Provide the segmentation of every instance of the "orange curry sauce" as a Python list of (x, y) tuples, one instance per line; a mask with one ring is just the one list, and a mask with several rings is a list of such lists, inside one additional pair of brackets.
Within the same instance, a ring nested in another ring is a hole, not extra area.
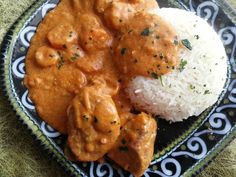
[[(132, 106), (124, 91), (127, 82), (135, 76), (140, 75), (156, 79), (161, 75), (168, 73), (178, 64), (177, 56), (178, 46), (174, 44), (177, 39), (174, 31), (161, 18), (145, 12), (158, 7), (156, 0), (61, 0), (58, 6), (48, 14), (38, 27), (36, 34), (33, 38), (26, 59), (26, 76), (24, 81), (29, 91), (30, 97), (36, 106), (37, 111), (41, 118), (54, 128), (64, 134), (69, 134), (68, 143), (77, 160), (86, 161), (91, 161), (99, 159), (113, 147), (117, 140), (117, 144), (124, 143), (123, 135), (130, 143), (129, 147), (131, 156), (127, 160), (132, 162), (136, 156), (145, 156), (145, 151), (150, 151), (148, 157), (144, 159), (140, 158), (134, 167), (130, 167), (128, 163), (121, 160), (112, 159), (125, 169), (130, 171), (136, 176), (140, 176), (147, 167), (151, 160), (156, 132), (156, 123), (150, 116), (144, 113), (137, 115), (132, 112)], [(110, 158), (118, 158), (118, 144), (116, 149), (108, 154)], [(122, 126), (131, 128), (131, 132), (123, 130)], [(147, 144), (142, 150), (136, 146), (144, 146), (146, 140)], [(129, 121), (137, 122), (137, 125), (132, 125)], [(121, 153), (128, 149), (124, 148)]]

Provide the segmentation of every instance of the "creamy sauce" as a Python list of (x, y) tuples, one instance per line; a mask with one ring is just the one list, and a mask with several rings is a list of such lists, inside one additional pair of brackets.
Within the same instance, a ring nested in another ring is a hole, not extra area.
[[(134, 120), (136, 116), (132, 111), (132, 107), (124, 92), (125, 85), (133, 76), (141, 75), (157, 79), (158, 77), (171, 71), (178, 63), (177, 55), (178, 47), (175, 43), (177, 39), (174, 31), (160, 18), (146, 13), (145, 11), (153, 8), (157, 8), (158, 6), (155, 0), (123, 0), (118, 1), (104, 0), (92, 0), (88, 1), (80, 0), (62, 0), (58, 6), (47, 15), (37, 29), (37, 33), (33, 38), (26, 59), (26, 76), (24, 81), (29, 91), (30, 97), (36, 106), (37, 111), (41, 118), (55, 129), (65, 134), (69, 133), (68, 144), (77, 160), (84, 161), (90, 161), (99, 159), (113, 146), (120, 133), (120, 129), (126, 125), (126, 123)], [(148, 140), (147, 144), (153, 149), (156, 126), (152, 125), (152, 129), (144, 139)], [(145, 119), (150, 120), (149, 116), (143, 116), (144, 112), (140, 119), (141, 124), (136, 126), (145, 127)], [(142, 171), (145, 169), (153, 152), (151, 150), (148, 160), (141, 164)], [(139, 151), (138, 154), (144, 156), (143, 151)], [(139, 140), (137, 146), (141, 147), (142, 144)], [(94, 117), (96, 117), (98, 123), (94, 123)], [(136, 174), (141, 174), (139, 170)]]

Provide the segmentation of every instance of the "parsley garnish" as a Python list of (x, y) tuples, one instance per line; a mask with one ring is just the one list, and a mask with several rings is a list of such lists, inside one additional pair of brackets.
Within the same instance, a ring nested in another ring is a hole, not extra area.
[(116, 122), (118, 121), (112, 121), (109, 123), (114, 124), (118, 123)]
[(199, 35), (194, 35), (194, 37), (198, 40), (200, 38)]
[(84, 121), (88, 121), (89, 118), (85, 115), (82, 116), (82, 117)]
[(174, 45), (178, 46), (177, 45), (179, 44), (178, 40), (174, 40)]
[(191, 85), (190, 84), (190, 88), (191, 90), (195, 89), (195, 86)]
[(67, 48), (66, 44), (63, 44), (63, 48), (66, 49), (67, 49)]
[(141, 33), (142, 36), (149, 36), (150, 32), (149, 28), (145, 28)]
[(179, 65), (179, 69), (181, 73), (185, 68), (186, 64), (187, 66), (187, 61), (182, 59), (181, 60), (181, 61)]
[(182, 43), (187, 49), (192, 50), (192, 48), (191, 44), (188, 39), (185, 39), (181, 41)]
[(120, 51), (121, 55), (125, 55), (125, 54), (127, 50), (126, 48), (122, 48)]
[(128, 152), (129, 150), (127, 146), (120, 146), (119, 149), (121, 152)]
[(159, 78), (158, 74), (157, 74), (153, 72), (150, 74), (152, 78), (157, 79)]
[(121, 141), (124, 146), (126, 144), (126, 140), (124, 139), (121, 140)]
[(98, 123), (98, 120), (96, 116), (94, 116), (94, 123)]
[(140, 111), (134, 108), (132, 108), (131, 110), (130, 108), (130, 113), (137, 115), (141, 113)]
[(60, 54), (60, 58), (57, 66), (59, 70), (62, 66), (63, 66), (65, 62), (62, 56)]
[(209, 90), (205, 90), (204, 95), (210, 94), (211, 92)]
[(151, 77), (155, 79), (160, 79), (161, 85), (164, 86), (162, 76), (160, 74), (160, 76), (157, 74), (153, 72), (149, 74), (151, 75)]

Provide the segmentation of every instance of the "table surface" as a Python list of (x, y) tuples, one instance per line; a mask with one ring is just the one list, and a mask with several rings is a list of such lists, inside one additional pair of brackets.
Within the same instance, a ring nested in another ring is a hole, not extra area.
[[(14, 113), (8, 103), (6, 99), (2, 94), (2, 90), (0, 90), (0, 177), (68, 177), (69, 175), (65, 173), (63, 169), (46, 153), (38, 145), (33, 138), (25, 128), (18, 122)], [(199, 173), (199, 177), (209, 177), (213, 176), (222, 177), (235, 177), (236, 171), (236, 140), (235, 140), (200, 174)], [(26, 9), (32, 4), (33, 0), (0, 0), (0, 43), (3, 37), (7, 30), (10, 26), (20, 15)], [(228, 0), (232, 4), (236, 9), (236, 0)]]

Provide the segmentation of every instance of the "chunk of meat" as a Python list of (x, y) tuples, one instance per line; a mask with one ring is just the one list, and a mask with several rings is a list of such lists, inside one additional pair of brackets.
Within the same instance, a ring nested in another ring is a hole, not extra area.
[(88, 52), (93, 52), (99, 51), (108, 47), (112, 45), (112, 36), (102, 26), (100, 21), (95, 15), (91, 14), (84, 14), (79, 17), (80, 26), (78, 28), (79, 32), (80, 45)]
[(119, 165), (137, 177), (141, 176), (148, 167), (152, 159), (154, 151), (154, 145), (156, 134), (157, 128), (156, 121), (151, 117), (145, 113), (141, 113), (131, 120), (122, 128), (121, 133), (119, 137), (115, 146), (109, 151), (108, 156)]
[(58, 61), (60, 57), (56, 50), (55, 50), (51, 48), (46, 46), (41, 46), (43, 47), (38, 48), (35, 54), (35, 59), (38, 65), (42, 67), (49, 67), (57, 64)]
[(76, 63), (77, 67), (85, 72), (89, 73), (94, 72), (96, 72), (102, 69), (103, 67), (104, 53), (102, 52), (98, 52), (96, 53), (83, 56), (85, 57), (79, 58), (80, 59), (76, 60)]
[(60, 87), (71, 93), (75, 94), (75, 93), (79, 92), (80, 88), (84, 87), (87, 83), (87, 79), (85, 74), (79, 69), (77, 67), (76, 70), (73, 66), (69, 65), (64, 65), (58, 70), (54, 80), (54, 86)]
[(120, 133), (120, 120), (114, 103), (110, 95), (104, 93), (99, 85), (94, 85), (83, 88), (80, 92), (74, 99), (68, 111), (69, 120), (68, 121), (68, 144), (70, 147), (77, 160), (82, 161), (95, 161), (103, 157), (114, 145)]
[(113, 28), (117, 30), (119, 30), (122, 26), (128, 22), (130, 18), (134, 15), (135, 11), (134, 7), (131, 5), (126, 3), (118, 2), (113, 2), (115, 3), (111, 3), (105, 11), (104, 14), (104, 18), (108, 26)]
[[(166, 23), (163, 19), (155, 15), (150, 14), (141, 12), (143, 13), (137, 13), (132, 19), (124, 28), (124, 30), (120, 37), (120, 40), (115, 50), (115, 60), (121, 72), (130, 76), (138, 76), (138, 75), (150, 77), (158, 79), (158, 77), (171, 71), (179, 62), (178, 58), (179, 45), (174, 44), (177, 40), (177, 36), (176, 32), (172, 29), (170, 25)], [(142, 23), (139, 21), (142, 20)]]
[(97, 0), (96, 7), (96, 8), (98, 12), (103, 14), (106, 22), (108, 26), (118, 30), (132, 18), (137, 12), (142, 11), (150, 10), (156, 8), (158, 8), (158, 3), (154, 0), (128, 0), (118, 0), (114, 1), (104, 0)]
[(68, 24), (59, 24), (59, 25), (55, 27), (49, 32), (47, 37), (50, 43), (54, 48), (65, 49), (66, 49), (68, 44), (75, 43), (77, 43), (78, 39), (78, 35), (76, 31), (74, 29), (72, 25)]

